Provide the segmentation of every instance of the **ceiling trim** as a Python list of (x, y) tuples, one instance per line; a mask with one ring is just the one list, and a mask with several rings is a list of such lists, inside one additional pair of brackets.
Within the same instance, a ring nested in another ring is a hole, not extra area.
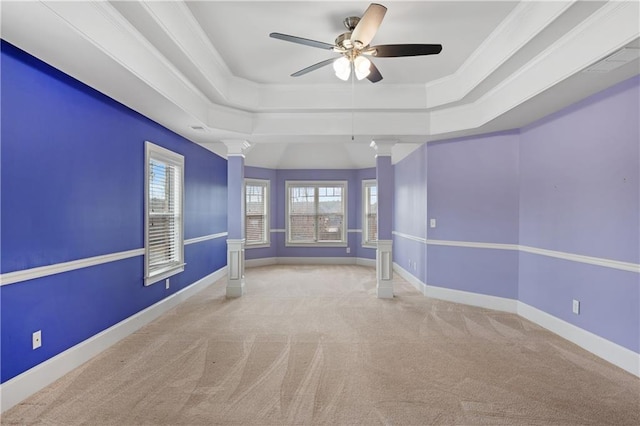
[(433, 112), (431, 116), (431, 134), (435, 135), (479, 127), (555, 85), (627, 44), (640, 36), (637, 19), (640, 13), (640, 3), (633, 1), (609, 2), (591, 16), (502, 82), (473, 103)]
[(426, 108), (432, 108), (461, 100), (466, 96), (525, 45), (535, 37), (557, 18), (574, 4), (575, 0), (563, 2), (521, 2), (515, 8), (461, 66), (454, 74), (426, 84), (427, 98)]

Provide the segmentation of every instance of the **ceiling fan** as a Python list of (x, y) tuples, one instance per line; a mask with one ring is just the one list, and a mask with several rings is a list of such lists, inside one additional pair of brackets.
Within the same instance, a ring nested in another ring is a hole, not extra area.
[(395, 44), (370, 46), (371, 41), (375, 35), (385, 15), (387, 7), (372, 2), (364, 13), (362, 17), (347, 17), (343, 22), (348, 31), (338, 36), (333, 45), (319, 41), (273, 32), (270, 37), (277, 39), (333, 51), (343, 55), (338, 58), (332, 58), (322, 61), (291, 74), (292, 77), (297, 77), (333, 63), (333, 67), (337, 77), (345, 81), (349, 79), (352, 69), (358, 80), (365, 78), (374, 83), (382, 80), (382, 76), (378, 69), (367, 57), (400, 57), (430, 55), (440, 53), (443, 45), (437, 44)]

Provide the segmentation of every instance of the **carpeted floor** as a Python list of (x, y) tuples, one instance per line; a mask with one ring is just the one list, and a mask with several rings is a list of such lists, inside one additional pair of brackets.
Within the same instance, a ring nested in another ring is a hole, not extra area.
[(321, 424), (470, 425), (640, 425), (640, 380), (547, 331), (515, 315), (428, 299), (396, 275), (394, 300), (376, 299), (374, 269), (357, 266), (273, 266), (247, 269), (247, 294), (241, 298), (226, 300), (224, 279), (5, 413), (1, 424), (112, 425), (192, 424), (281, 425)]

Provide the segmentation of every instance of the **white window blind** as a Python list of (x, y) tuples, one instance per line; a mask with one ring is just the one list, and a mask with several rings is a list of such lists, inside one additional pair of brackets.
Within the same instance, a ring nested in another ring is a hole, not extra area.
[(287, 182), (288, 204), (287, 219), (287, 244), (292, 245), (346, 245), (345, 227), (346, 223), (346, 182), (341, 181), (337, 182)]
[(146, 176), (145, 180), (146, 194), (145, 211), (146, 209), (145, 238), (145, 285), (149, 285), (184, 270), (183, 229), (183, 181), (184, 157), (180, 155), (148, 142), (146, 146)]
[(268, 213), (269, 207), (269, 180), (245, 179), (245, 207), (246, 211), (245, 224), (245, 237), (247, 246), (268, 245), (270, 240), (269, 221)]
[(377, 184), (376, 180), (365, 180), (363, 183), (363, 245), (376, 245), (378, 232), (377, 226), (377, 208), (378, 204), (377, 193)]

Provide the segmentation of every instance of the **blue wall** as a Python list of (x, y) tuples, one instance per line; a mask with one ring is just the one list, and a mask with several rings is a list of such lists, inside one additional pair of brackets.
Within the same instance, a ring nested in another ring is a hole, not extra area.
[[(2, 74), (1, 79), (1, 225), (0, 273), (7, 273), (102, 255), (144, 248), (144, 142), (148, 140), (185, 156), (185, 239), (226, 232), (227, 168), (226, 161), (3, 41), (1, 47)], [(185, 271), (171, 278), (171, 288), (167, 290), (160, 284), (143, 287), (143, 255), (73, 271), (0, 286), (1, 314), (1, 378), (3, 382), (56, 355), (176, 292), (226, 265), (225, 237), (185, 245)], [(31, 334), (42, 329), (43, 346), (35, 351), (31, 347)]]

